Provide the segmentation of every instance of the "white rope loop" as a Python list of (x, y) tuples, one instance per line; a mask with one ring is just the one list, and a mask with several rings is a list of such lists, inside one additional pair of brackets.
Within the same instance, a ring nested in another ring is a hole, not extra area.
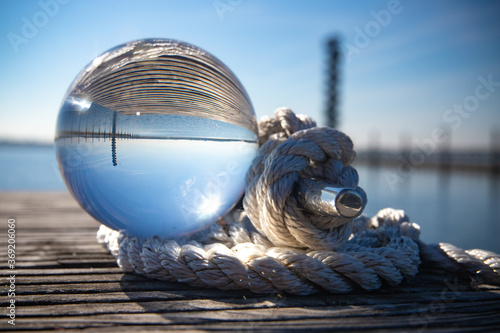
[[(345, 293), (360, 288), (367, 290), (380, 288), (383, 284), (396, 285), (417, 274), (420, 261), (420, 248), (427, 262), (457, 270), (465, 268), (468, 272), (480, 271), (479, 277), (500, 284), (499, 278), (500, 260), (497, 254), (480, 250), (465, 251), (441, 244), (441, 248), (425, 245), (419, 241), (419, 226), (411, 222), (403, 211), (386, 208), (370, 219), (364, 215), (354, 220), (336, 216), (324, 216), (305, 211), (299, 204), (294, 188), (298, 178), (319, 179), (354, 189), (365, 195), (358, 185), (357, 171), (350, 166), (355, 156), (351, 140), (341, 132), (328, 128), (316, 128), (313, 120), (306, 116), (296, 115), (289, 109), (281, 108), (276, 111), (274, 118), (265, 118), (258, 124), (261, 147), (247, 175), (247, 186), (244, 201), (245, 212), (233, 211), (217, 223), (187, 239), (141, 239), (101, 226), (97, 234), (97, 241), (106, 246), (117, 259), (117, 263), (124, 271), (133, 272), (164, 281), (186, 283), (194, 287), (226, 289), (245, 289), (259, 293), (286, 292), (294, 294), (305, 295), (324, 290), (335, 293)], [(252, 229), (248, 216), (257, 230)]]
[[(293, 192), (299, 178), (319, 179), (338, 185), (355, 189), (364, 194), (358, 186), (358, 175), (355, 169), (350, 166), (355, 157), (352, 141), (345, 134), (331, 128), (322, 128), (312, 127), (315, 123), (305, 116), (296, 117), (290, 109), (282, 108), (276, 111), (275, 118), (266, 118), (259, 123), (259, 132), (267, 141), (261, 140), (262, 146), (247, 175), (246, 195), (243, 202), (245, 211), (257, 230), (266, 236), (275, 246), (302, 247), (320, 249), (335, 249), (342, 245), (351, 234), (351, 219), (339, 216), (326, 216), (304, 211)], [(269, 131), (279, 131), (271, 135)]]

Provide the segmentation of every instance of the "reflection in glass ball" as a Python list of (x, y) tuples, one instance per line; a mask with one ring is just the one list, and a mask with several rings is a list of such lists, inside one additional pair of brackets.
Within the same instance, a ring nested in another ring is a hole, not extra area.
[(231, 209), (243, 194), (245, 174), (258, 148), (255, 116), (249, 99), (242, 85), (230, 70), (217, 59), (198, 47), (174, 40), (149, 39), (131, 42), (114, 48), (98, 57), (81, 72), (70, 87), (59, 112), (56, 133), (56, 152), (61, 173), (69, 190), (84, 209), (100, 222), (116, 230), (126, 230), (130, 235), (173, 237), (187, 235), (212, 223)]

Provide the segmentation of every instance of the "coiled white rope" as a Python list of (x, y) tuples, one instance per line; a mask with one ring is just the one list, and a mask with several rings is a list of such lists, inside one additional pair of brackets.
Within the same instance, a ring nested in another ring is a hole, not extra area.
[(243, 202), (245, 211), (235, 210), (206, 230), (186, 238), (168, 240), (159, 238), (141, 239), (101, 226), (97, 234), (98, 242), (106, 246), (117, 259), (118, 264), (124, 271), (133, 272), (164, 281), (178, 281), (197, 287), (226, 289), (246, 289), (259, 293), (284, 292), (305, 295), (317, 292), (322, 289), (336, 293), (344, 293), (359, 288), (370, 290), (380, 288), (383, 284), (396, 285), (417, 274), (421, 260), (456, 273), (464, 271), (487, 283), (500, 284), (500, 258), (498, 254), (481, 250), (464, 251), (448, 244), (430, 246), (419, 241), (419, 226), (410, 222), (408, 217), (402, 210), (384, 209), (371, 219), (365, 216), (354, 219), (341, 216), (323, 215), (305, 210), (301, 205), (295, 189), (299, 179), (322, 180), (336, 185), (355, 189), (366, 199), (364, 192), (358, 186), (358, 173), (350, 165), (355, 157), (351, 140), (345, 134), (330, 128), (317, 128), (314, 121), (307, 116), (297, 115), (287, 108), (280, 108), (275, 113), (275, 118), (263, 118), (259, 124), (259, 142), (261, 147), (247, 175), (246, 195)]

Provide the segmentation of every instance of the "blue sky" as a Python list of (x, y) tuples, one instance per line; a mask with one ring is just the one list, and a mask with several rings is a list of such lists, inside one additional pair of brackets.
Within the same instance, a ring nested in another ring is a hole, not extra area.
[[(0, 4), (0, 138), (49, 141), (53, 139), (57, 114), (67, 88), (82, 68), (98, 55), (119, 44), (140, 38), (157, 37), (179, 39), (201, 47), (218, 57), (236, 74), (249, 93), (258, 118), (270, 114), (279, 106), (289, 106), (297, 113), (308, 114), (324, 125), (325, 70), (326, 66), (325, 41), (331, 35), (341, 36), (345, 53), (341, 63), (340, 102), (340, 128), (353, 138), (356, 147), (366, 147), (377, 132), (384, 147), (397, 148), (402, 135), (409, 136), (415, 143), (429, 142), (437, 128), (451, 127), (454, 148), (483, 148), (489, 145), (489, 135), (491, 128), (500, 128), (500, 72), (500, 2), (494, 1), (296, 1), (211, 0), (207, 1), (158, 1), (2, 0)], [(464, 104), (468, 109), (457, 110)]]

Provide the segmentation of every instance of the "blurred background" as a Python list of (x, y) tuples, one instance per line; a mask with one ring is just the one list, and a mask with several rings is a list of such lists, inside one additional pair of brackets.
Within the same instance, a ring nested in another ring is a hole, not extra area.
[(277, 107), (284, 106), (315, 118), (320, 126), (332, 125), (347, 133), (353, 140), (359, 156), (355, 164), (360, 174), (360, 185), (368, 192), (369, 202), (366, 211), (370, 215), (387, 206), (404, 209), (413, 221), (421, 225), (423, 240), (429, 242), (446, 241), (465, 248), (479, 247), (499, 252), (500, 214), (500, 3), (494, 0), (477, 2), (467, 1), (274, 1), (226, 0), (188, 1), (157, 1), (1, 0), (0, 5), (0, 85), (0, 191), (66, 191), (65, 186), (59, 174), (52, 145), (58, 111), (67, 89), (78, 73), (95, 57), (118, 44), (137, 39), (154, 37), (178, 39), (199, 46), (216, 56), (234, 72), (248, 92), (257, 116), (271, 115)]

